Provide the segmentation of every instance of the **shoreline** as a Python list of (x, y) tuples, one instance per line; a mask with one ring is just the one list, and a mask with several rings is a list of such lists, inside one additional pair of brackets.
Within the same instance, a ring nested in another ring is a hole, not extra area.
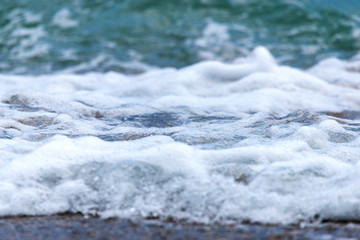
[(219, 224), (205, 224), (191, 223), (184, 221), (169, 221), (146, 219), (131, 220), (118, 218), (104, 219), (96, 217), (88, 217), (78, 214), (63, 214), (59, 215), (39, 216), (10, 216), (0, 218), (0, 239), (14, 240), (33, 239), (127, 239), (135, 240), (146, 239), (240, 239), (352, 239), (360, 239), (360, 223), (342, 223), (328, 222), (303, 226), (299, 225), (270, 225), (251, 223), (245, 223), (229, 225)]

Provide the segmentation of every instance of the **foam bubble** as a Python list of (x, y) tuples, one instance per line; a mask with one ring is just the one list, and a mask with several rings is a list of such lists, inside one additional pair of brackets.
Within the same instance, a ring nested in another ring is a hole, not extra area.
[(53, 24), (59, 27), (64, 29), (77, 27), (79, 23), (75, 20), (73, 20), (71, 15), (72, 15), (69, 9), (63, 8), (56, 13), (53, 18)]

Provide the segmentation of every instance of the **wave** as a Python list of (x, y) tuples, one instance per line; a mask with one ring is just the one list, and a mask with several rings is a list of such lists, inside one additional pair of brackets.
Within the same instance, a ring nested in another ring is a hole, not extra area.
[(0, 75), (0, 115), (0, 149), (1, 153), (0, 186), (0, 215), (35, 215), (77, 212), (104, 217), (136, 218), (143, 217), (173, 218), (205, 223), (244, 221), (268, 223), (294, 223), (317, 220), (360, 220), (359, 161), (360, 63), (328, 58), (306, 71), (279, 65), (266, 48), (258, 47), (247, 56), (230, 63), (215, 61), (205, 61), (183, 68), (152, 68), (139, 75), (128, 75), (117, 72), (73, 74), (58, 73), (36, 76)]

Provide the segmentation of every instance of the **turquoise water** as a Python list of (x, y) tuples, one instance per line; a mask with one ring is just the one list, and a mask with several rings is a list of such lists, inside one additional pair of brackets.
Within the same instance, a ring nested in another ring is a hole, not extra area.
[(356, 54), (360, 48), (360, 3), (356, 0), (337, 1), (321, 0), (312, 1), (284, 0), (265, 1), (259, 0), (145, 0), (121, 1), (107, 0), (103, 1), (87, 0), (57, 0), (51, 1), (3, 0), (0, 9), (0, 71), (22, 74), (38, 74), (66, 70), (77, 72), (100, 71), (115, 71), (129, 73), (143, 72), (145, 65), (164, 67), (181, 67), (207, 59), (215, 59), (223, 61), (231, 61), (246, 54), (257, 45), (266, 46), (281, 63), (302, 68), (310, 67), (322, 59), (334, 56), (347, 59)]

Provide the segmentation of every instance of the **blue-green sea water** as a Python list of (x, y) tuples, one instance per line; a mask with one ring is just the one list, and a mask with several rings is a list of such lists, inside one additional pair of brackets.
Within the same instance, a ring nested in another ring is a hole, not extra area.
[(355, 55), (360, 50), (360, 2), (356, 0), (195, 0), (57, 0), (50, 1), (44, 0), (32, 1), (28, 0), (2, 0), (0, 7), (0, 71), (22, 74), (39, 74), (70, 69), (76, 72), (101, 71), (116, 71), (128, 73), (135, 73), (143, 71), (143, 64), (162, 67), (183, 67), (207, 59), (230, 61), (246, 54), (256, 46), (263, 45), (271, 51), (280, 63), (302, 68), (306, 68), (325, 58), (333, 56), (346, 59)]
[(58, 0), (1, 0), (0, 9), (0, 216), (27, 216), (72, 213), (132, 219), (171, 219), (203, 223), (232, 223), (251, 222), (273, 224), (304, 224), (325, 221), (360, 222), (360, 0)]

